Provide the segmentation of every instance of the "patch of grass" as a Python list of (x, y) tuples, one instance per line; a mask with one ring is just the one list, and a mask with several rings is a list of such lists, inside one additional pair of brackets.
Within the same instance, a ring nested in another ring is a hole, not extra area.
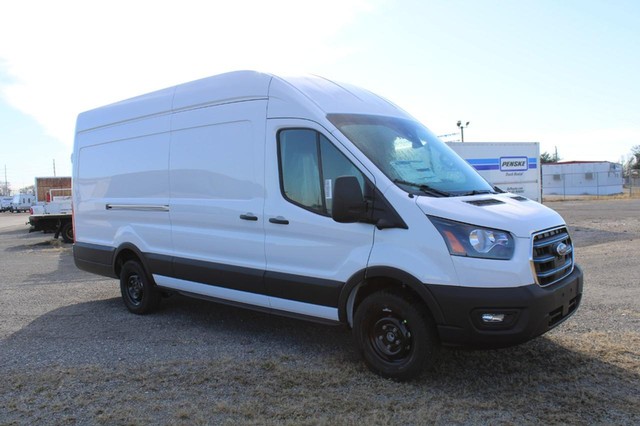
[(0, 384), (0, 406), (7, 407), (8, 413), (0, 415), (0, 424), (31, 423), (38, 420), (55, 423), (140, 424), (337, 424), (511, 423), (599, 423), (634, 424), (640, 423), (640, 335), (636, 333), (612, 334), (592, 332), (581, 334), (555, 333), (514, 348), (488, 351), (466, 351), (444, 350), (442, 363), (418, 381), (399, 383), (377, 377), (366, 370), (360, 361), (348, 355), (323, 360), (317, 363), (280, 356), (249, 361), (227, 359), (142, 365), (135, 368), (123, 364), (111, 367), (89, 366), (9, 373)]

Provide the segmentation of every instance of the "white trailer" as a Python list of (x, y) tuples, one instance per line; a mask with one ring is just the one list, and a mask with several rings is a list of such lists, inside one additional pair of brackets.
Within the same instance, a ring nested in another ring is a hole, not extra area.
[(561, 195), (565, 196), (586, 195), (605, 196), (623, 193), (623, 174), (622, 165), (605, 161), (570, 161), (543, 165), (542, 169), (543, 191), (545, 196)]
[(446, 143), (478, 171), (480, 175), (493, 185), (504, 191), (523, 196), (541, 203), (541, 182), (539, 160), (540, 151), (538, 142), (475, 142), (471, 143), (453, 142)]

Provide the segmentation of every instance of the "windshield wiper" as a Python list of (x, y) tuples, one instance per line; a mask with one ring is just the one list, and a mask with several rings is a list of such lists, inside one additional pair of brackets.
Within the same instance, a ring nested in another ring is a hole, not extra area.
[(451, 194), (431, 187), (425, 184), (420, 184), (412, 182), (402, 180), (398, 179), (394, 179), (393, 182), (397, 184), (401, 184), (414, 187), (425, 193), (433, 196), (444, 197), (450, 197)]

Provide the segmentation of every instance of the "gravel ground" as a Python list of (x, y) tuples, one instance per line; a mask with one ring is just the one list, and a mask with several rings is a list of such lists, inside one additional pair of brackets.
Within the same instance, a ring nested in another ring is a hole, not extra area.
[(551, 423), (640, 424), (640, 299), (638, 254), (640, 250), (640, 199), (551, 202), (547, 204), (565, 216), (577, 248), (576, 255), (585, 272), (585, 293), (581, 307), (571, 319), (548, 334), (518, 347), (491, 351), (444, 350), (442, 363), (419, 381), (400, 384), (369, 374), (353, 348), (349, 330), (292, 320), (176, 296), (164, 300), (160, 312), (144, 317), (129, 314), (120, 300), (117, 281), (88, 274), (74, 268), (70, 246), (52, 240), (52, 234), (27, 234), (27, 215), (0, 213), (0, 250), (2, 254), (0, 294), (0, 425), (27, 424), (414, 424), (528, 424)]

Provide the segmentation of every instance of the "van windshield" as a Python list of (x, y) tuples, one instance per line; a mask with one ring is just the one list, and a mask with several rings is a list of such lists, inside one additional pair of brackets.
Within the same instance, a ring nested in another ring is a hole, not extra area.
[(421, 124), (415, 121), (393, 117), (350, 114), (328, 114), (328, 119), (382, 171), (386, 176), (408, 192), (436, 197), (469, 195), (495, 192), (491, 185), (484, 180), (471, 166)]

